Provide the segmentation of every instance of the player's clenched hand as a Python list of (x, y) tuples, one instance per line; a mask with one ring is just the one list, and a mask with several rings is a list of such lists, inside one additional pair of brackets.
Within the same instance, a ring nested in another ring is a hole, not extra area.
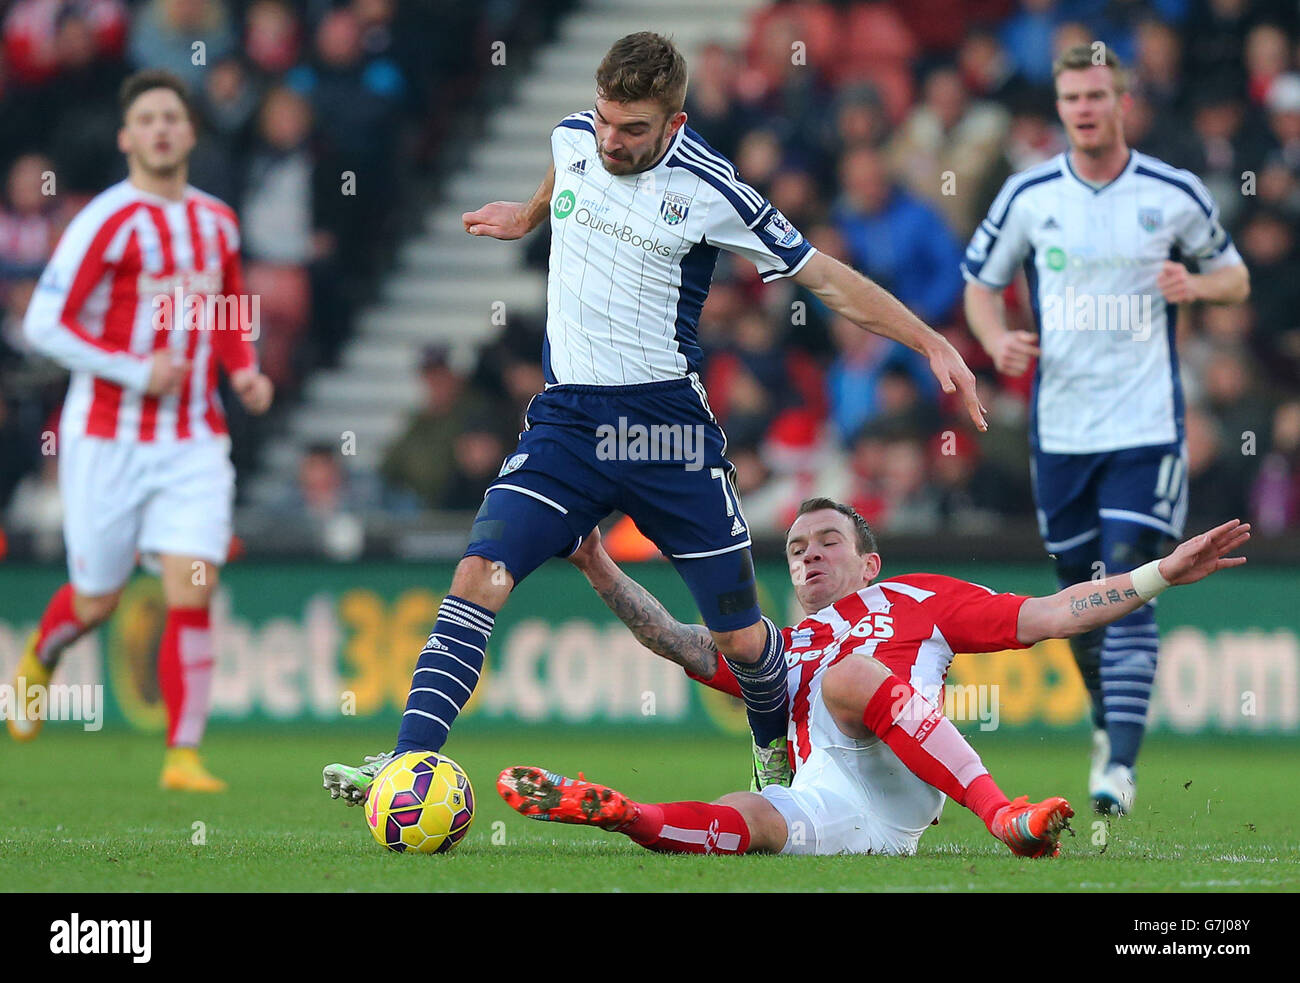
[(1028, 367), (1031, 359), (1039, 356), (1041, 352), (1037, 345), (1037, 336), (1027, 331), (1005, 331), (996, 342), (992, 354), (996, 369), (1001, 374), (1013, 377), (1020, 376)]
[(929, 357), (930, 366), (945, 393), (959, 392), (972, 420), (981, 432), (988, 430), (984, 415), (985, 411), (981, 404), (977, 394), (975, 377), (955, 348), (945, 339), (940, 339), (940, 343), (931, 353)]
[(273, 385), (268, 377), (254, 369), (246, 368), (235, 372), (231, 377), (231, 385), (242, 404), (249, 413), (259, 415), (266, 412), (272, 403), (273, 395)]
[(1196, 276), (1190, 273), (1183, 264), (1167, 260), (1163, 264), (1156, 283), (1166, 301), (1173, 304), (1186, 303), (1197, 299), (1196, 288)]
[(504, 240), (519, 239), (529, 231), (524, 218), (522, 203), (498, 201), (484, 205), (476, 211), (464, 213), (461, 217), (466, 230), (470, 235), (487, 236)]
[(178, 392), (184, 378), (188, 375), (192, 363), (188, 361), (176, 361), (173, 353), (167, 350), (156, 350), (151, 357), (151, 370), (145, 393), (151, 396), (166, 396)]
[(1247, 563), (1246, 557), (1232, 557), (1227, 555), (1245, 543), (1250, 537), (1250, 524), (1244, 524), (1238, 519), (1233, 519), (1209, 531), (1183, 542), (1167, 557), (1160, 561), (1159, 570), (1164, 579), (1172, 585), (1189, 584), (1198, 581), (1219, 570)]

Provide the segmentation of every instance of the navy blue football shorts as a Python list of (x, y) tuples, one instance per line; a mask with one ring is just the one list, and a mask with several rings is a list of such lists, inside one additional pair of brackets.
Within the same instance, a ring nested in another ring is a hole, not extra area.
[(581, 538), (613, 511), (623, 512), (671, 560), (690, 590), (709, 629), (728, 632), (755, 624), (760, 618), (748, 530), (734, 485), (734, 470), (725, 457), (726, 438), (714, 418), (699, 380), (693, 377), (624, 387), (557, 385), (537, 395), (530, 404), (517, 448), (505, 461), (474, 522), (466, 554), (501, 563), (518, 583), (551, 556), (568, 556), (580, 546)]
[(1056, 557), (1059, 573), (1071, 583), (1095, 577), (1097, 561), (1104, 565), (1104, 575), (1125, 572), (1155, 557), (1168, 538), (1182, 538), (1187, 508), (1187, 460), (1182, 442), (1084, 454), (1059, 454), (1034, 451), (1032, 475), (1039, 527), (1047, 552)]

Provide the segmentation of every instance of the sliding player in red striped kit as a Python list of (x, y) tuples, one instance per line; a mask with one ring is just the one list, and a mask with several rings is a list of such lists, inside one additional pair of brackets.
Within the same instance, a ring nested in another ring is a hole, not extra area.
[[(1172, 585), (1193, 583), (1219, 570), (1243, 564), (1245, 557), (1225, 557), (1248, 540), (1250, 527), (1235, 520), (1183, 543), (1166, 558), (1099, 582), (1085, 581), (1043, 598), (996, 593), (982, 586), (934, 574), (910, 574), (877, 581), (882, 561), (867, 523), (849, 506), (821, 498), (805, 501), (787, 534), (786, 553), (796, 596), (807, 617), (785, 632), (792, 784), (724, 795), (718, 802), (637, 803), (612, 788), (523, 766), (502, 771), (497, 789), (512, 807), (530, 818), (593, 825), (618, 831), (650, 850), (675, 853), (914, 854), (921, 834), (937, 820), (947, 795), (977, 814), (993, 835), (1021, 857), (1057, 856), (1061, 831), (1073, 813), (1065, 798), (1009, 801), (942, 709), (941, 691), (954, 653), (1025, 648), (1047, 638), (1067, 637), (1115, 621)], [(574, 559), (605, 602), (645, 646), (711, 687), (736, 695), (739, 690), (702, 626), (684, 626), (614, 564), (593, 536)]]
[[(226, 785), (207, 771), (197, 754), (208, 716), (213, 657), (209, 603), (230, 544), (234, 486), (228, 431), (217, 391), (219, 366), (248, 412), (260, 415), (270, 407), (273, 385), (259, 370), (251, 339), (258, 328), (242, 284), (238, 219), (227, 205), (187, 184), (188, 159), (196, 141), (186, 88), (166, 72), (144, 71), (123, 83), (118, 148), (128, 159), (129, 177), (96, 196), (70, 223), (45, 270), (24, 319), (24, 334), (35, 348), (70, 370), (71, 380), (60, 419), (57, 448), (70, 582), (54, 593), (18, 665), (18, 682), (29, 692), (47, 685), (65, 648), (110, 617), (140, 554), (159, 558), (167, 612), (158, 663), (159, 682), (168, 717), (167, 748), (160, 784), (165, 788), (220, 792)], [(40, 713), (6, 721), (14, 739), (32, 741), (42, 726)]]

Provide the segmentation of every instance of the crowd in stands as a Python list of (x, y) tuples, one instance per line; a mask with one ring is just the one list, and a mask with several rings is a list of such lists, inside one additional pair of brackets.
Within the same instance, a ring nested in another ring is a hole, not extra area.
[[(0, 8), (0, 513), (19, 526), (42, 521), (26, 503), (42, 499), (19, 486), (44, 486), (53, 495), (53, 468), (42, 461), (41, 435), (52, 430), (67, 376), (56, 367), (31, 357), (19, 327), (36, 279), (68, 221), (94, 195), (125, 176), (125, 162), (116, 149), (119, 85), (139, 68), (165, 68), (179, 75), (190, 87), (200, 138), (190, 166), (190, 183), (231, 203), (241, 217), (246, 290), (261, 299), (259, 358), (279, 392), (279, 406), (290, 405), (307, 372), (334, 363), (359, 305), (369, 297), (402, 232), (402, 202), (436, 167), (455, 118), (482, 88), (486, 60), (474, 54), (494, 39), (537, 28), (536, 19), (564, 5), (563, 0), (499, 0), (491, 4), (433, 0), (13, 0)], [(264, 430), (227, 399), (240, 471), (252, 461)]]
[[(740, 46), (709, 45), (692, 59), (688, 122), (819, 247), (871, 276), (949, 338), (977, 372), (991, 427), (979, 435), (915, 353), (843, 322), (789, 280), (763, 285), (751, 265), (722, 254), (699, 328), (710, 400), (728, 434), (747, 515), (757, 531), (783, 529), (801, 498), (815, 491), (849, 500), (884, 532), (984, 531), (1033, 515), (1025, 428), (1032, 374), (1000, 377), (963, 323), (959, 265), (964, 245), (1005, 178), (1066, 149), (1053, 101), (1051, 60), (1065, 46), (1102, 40), (1130, 64), (1133, 105), (1125, 126), (1130, 145), (1197, 173), (1210, 188), (1253, 277), (1249, 303), (1226, 307), (1194, 306), (1178, 319), (1189, 450), (1192, 527), (1240, 514), (1267, 534), (1300, 527), (1300, 6), (1285, 0), (919, 0), (870, 2), (771, 3), (755, 12)], [(0, 507), (20, 480), (42, 480), (29, 436), (40, 431), (54, 381), (26, 363), (17, 327), (31, 284), (70, 209), (121, 171), (111, 147), (116, 81), (134, 66), (164, 64), (191, 77), (208, 135), (193, 181), (227, 198), (241, 211), (250, 281), (278, 302), (262, 358), (284, 386), (331, 356), (344, 336), (356, 277), (373, 277), (391, 243), (400, 167), (430, 159), (439, 133), (441, 94), (473, 83), (462, 40), (507, 4), (214, 0), (15, 0), (4, 23), (0, 129), (27, 135), (0, 163), (7, 171), (0, 227)], [(513, 316), (509, 331), (468, 372), (435, 347), (421, 361), (427, 401), (387, 453), (379, 476), (349, 476), (306, 455), (299, 497), (329, 506), (348, 488), (358, 502), (407, 502), (412, 508), (473, 509), (513, 443), (527, 398), (541, 387), (539, 325)], [(335, 192), (344, 160), (373, 199), (361, 213)], [(204, 40), (209, 67), (198, 71), (177, 44), (177, 38)], [(1012, 286), (1005, 297), (1013, 321), (1031, 328), (1026, 296)], [(40, 195), (40, 181), (51, 168), (62, 184), (54, 199)], [(527, 247), (532, 261), (545, 268), (545, 233)]]

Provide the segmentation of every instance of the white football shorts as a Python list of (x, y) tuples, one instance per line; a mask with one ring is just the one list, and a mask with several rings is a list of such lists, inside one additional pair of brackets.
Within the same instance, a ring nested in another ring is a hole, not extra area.
[(810, 701), (809, 739), (812, 749), (807, 760), (798, 764), (791, 787), (769, 786), (761, 791), (787, 822), (787, 840), (780, 853), (799, 855), (867, 854), (914, 855), (921, 835), (939, 816), (946, 796), (911, 773), (884, 742), (874, 738), (868, 741), (848, 737), (838, 729), (817, 688)]
[(163, 442), (139, 443), (60, 433), (59, 482), (64, 508), (64, 532), (70, 580), (77, 593), (101, 596), (123, 587), (135, 567), (137, 553), (191, 556), (221, 565), (226, 561), (231, 537), (235, 477), (228, 436)]

